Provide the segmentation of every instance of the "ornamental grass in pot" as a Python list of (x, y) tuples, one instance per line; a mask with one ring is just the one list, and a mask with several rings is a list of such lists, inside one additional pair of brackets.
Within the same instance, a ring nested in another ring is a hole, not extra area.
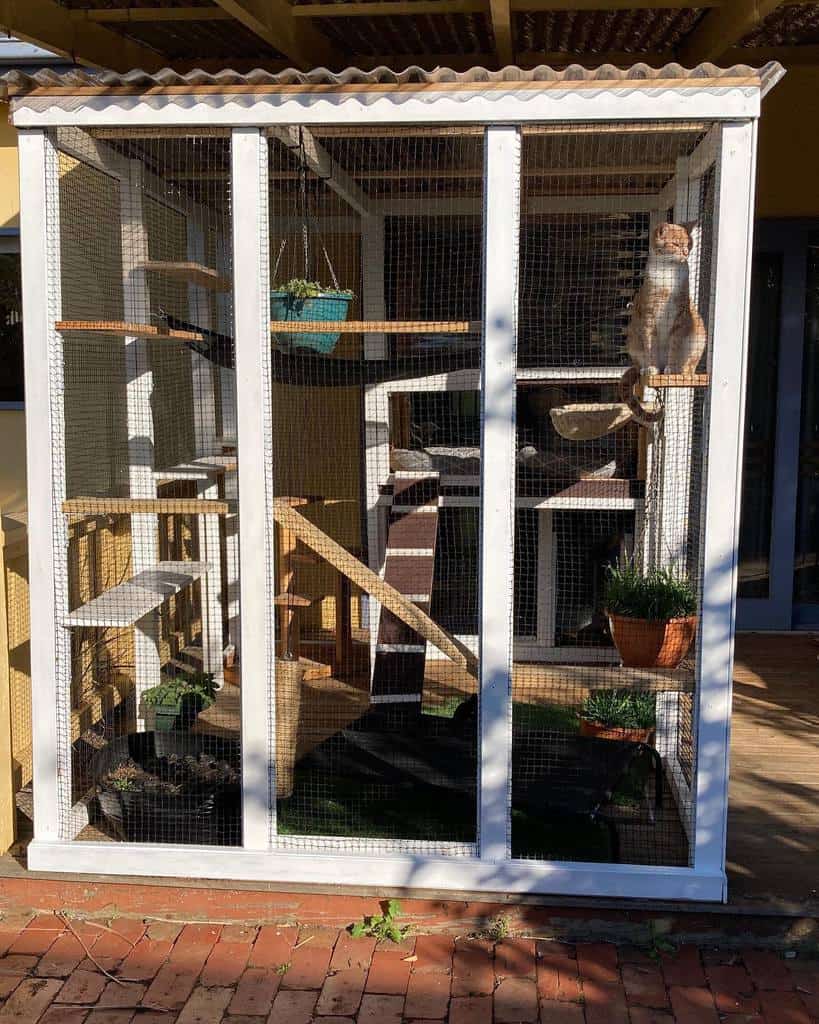
[(654, 694), (622, 689), (594, 690), (589, 693), (580, 712), (580, 734), (603, 739), (625, 740), (647, 744), (653, 744), (655, 733), (656, 702)]
[(613, 567), (609, 569), (604, 598), (604, 610), (608, 618), (612, 639), (618, 650), (624, 667), (643, 668), (676, 668), (688, 653), (694, 640), (698, 620), (696, 595), (690, 583), (667, 569), (651, 569), (644, 573), (630, 566), (623, 569)]

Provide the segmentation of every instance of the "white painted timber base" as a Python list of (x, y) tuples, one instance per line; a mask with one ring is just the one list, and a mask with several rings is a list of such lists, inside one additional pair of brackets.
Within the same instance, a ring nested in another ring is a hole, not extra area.
[(387, 887), (506, 893), (723, 902), (727, 893), (725, 873), (702, 873), (690, 868), (572, 863), (547, 863), (525, 860), (496, 862), (478, 859), (393, 855), (319, 854), (308, 850), (257, 851), (234, 847), (181, 846), (123, 843), (68, 842), (33, 840), (28, 847), (28, 867), (34, 871), (175, 878), (338, 885), (341, 878), (349, 884)]

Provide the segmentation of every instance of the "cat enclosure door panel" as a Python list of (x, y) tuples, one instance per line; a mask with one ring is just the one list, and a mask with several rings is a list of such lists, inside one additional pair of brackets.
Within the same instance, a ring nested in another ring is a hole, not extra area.
[[(511, 855), (523, 859), (688, 866), (693, 862), (694, 667), (693, 624), (677, 659), (663, 661), (647, 634), (651, 624), (635, 619), (643, 653), (628, 651), (611, 604), (617, 579), (655, 580), (665, 572), (689, 592), (692, 606), (700, 592), (704, 438), (708, 405), (706, 341), (710, 307), (715, 192), (713, 168), (695, 156), (710, 142), (709, 127), (650, 123), (532, 128), (523, 133), (517, 365), (516, 452), (512, 709)], [(639, 318), (672, 322), (674, 311), (652, 306), (659, 292), (672, 296), (690, 318), (690, 336), (669, 340), (659, 328), (652, 334)]]
[(237, 485), (232, 310), (230, 142), (228, 137), (112, 132), (103, 141), (77, 129), (58, 129), (47, 141), (53, 331), (50, 343), (54, 473), (59, 500), (53, 514), (58, 627), (56, 671), (61, 834), (65, 839), (231, 846), (242, 844), (241, 813)]
[[(481, 131), (345, 128), (335, 125), (269, 130), (269, 267), (271, 366), (270, 431), (275, 538), (275, 728), (276, 802), (274, 846), (306, 850), (368, 850), (468, 856), (475, 853), (477, 792), (477, 657), (480, 417), (483, 140)], [(449, 390), (458, 374), (465, 386)]]

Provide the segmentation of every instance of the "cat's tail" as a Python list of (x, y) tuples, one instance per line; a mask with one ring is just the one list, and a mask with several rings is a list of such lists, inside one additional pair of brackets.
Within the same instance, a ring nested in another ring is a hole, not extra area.
[(663, 409), (661, 405), (657, 404), (649, 406), (635, 396), (634, 389), (640, 380), (640, 368), (632, 364), (624, 373), (620, 383), (622, 399), (627, 405), (634, 419), (642, 426), (649, 426), (660, 421), (663, 416)]

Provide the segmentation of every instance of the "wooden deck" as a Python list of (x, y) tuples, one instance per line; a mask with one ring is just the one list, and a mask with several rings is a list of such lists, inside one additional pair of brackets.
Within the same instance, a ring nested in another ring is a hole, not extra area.
[(754, 634), (738, 637), (735, 663), (728, 840), (729, 897), (731, 902), (749, 898), (759, 900), (781, 899), (803, 903), (819, 899), (819, 660), (819, 643), (810, 635), (769, 636)]

